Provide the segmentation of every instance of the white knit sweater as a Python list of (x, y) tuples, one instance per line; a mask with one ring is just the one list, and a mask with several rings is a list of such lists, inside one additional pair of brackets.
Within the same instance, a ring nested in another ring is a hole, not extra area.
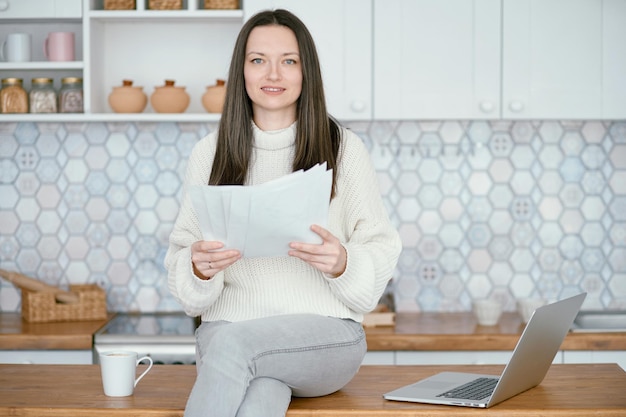
[[(278, 257), (243, 258), (208, 280), (201, 280), (194, 275), (191, 260), (190, 246), (202, 238), (197, 218), (186, 192), (171, 236), (165, 263), (168, 273), (169, 289), (188, 315), (195, 316), (201, 315), (203, 321), (223, 320), (237, 321), (281, 314), (310, 313), (362, 321), (363, 315), (375, 307), (394, 271), (401, 249), (399, 234), (390, 223), (380, 195), (377, 179), (367, 151), (359, 137), (350, 131), (342, 128), (343, 139), (337, 172), (337, 193), (329, 206), (328, 228), (343, 244), (347, 252), (347, 264), (345, 272), (337, 278), (330, 277), (295, 257)], [(276, 131), (262, 131), (254, 125), (254, 149), (249, 174), (248, 184), (260, 184), (290, 173), (294, 154), (296, 124), (288, 128)], [(185, 186), (196, 184), (207, 184), (216, 148), (216, 132), (197, 142), (188, 163)]]

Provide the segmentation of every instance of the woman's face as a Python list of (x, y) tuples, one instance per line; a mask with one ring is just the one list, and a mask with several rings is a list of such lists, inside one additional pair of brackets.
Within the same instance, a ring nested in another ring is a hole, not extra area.
[(298, 44), (294, 33), (287, 27), (275, 25), (258, 26), (252, 30), (248, 38), (246, 48), (246, 58), (244, 66), (244, 79), (247, 93), (251, 100), (255, 121), (262, 120), (281, 120), (291, 124), (296, 118), (296, 104), (302, 89), (302, 72)]

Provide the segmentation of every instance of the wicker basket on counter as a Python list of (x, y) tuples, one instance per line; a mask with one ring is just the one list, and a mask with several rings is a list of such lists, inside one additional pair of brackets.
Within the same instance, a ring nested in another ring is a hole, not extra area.
[(134, 10), (136, 7), (136, 0), (104, 0), (104, 10)]
[(154, 10), (177, 10), (182, 8), (182, 0), (149, 0), (148, 8)]
[(239, 9), (239, 0), (204, 0), (204, 9)]
[(70, 285), (70, 292), (77, 293), (79, 300), (77, 303), (60, 303), (56, 301), (54, 293), (48, 292), (38, 292), (22, 289), (22, 301), (21, 306), (22, 318), (29, 322), (51, 322), (72, 321), (99, 320), (107, 318), (106, 297), (105, 291), (97, 285), (91, 284), (89, 285)]

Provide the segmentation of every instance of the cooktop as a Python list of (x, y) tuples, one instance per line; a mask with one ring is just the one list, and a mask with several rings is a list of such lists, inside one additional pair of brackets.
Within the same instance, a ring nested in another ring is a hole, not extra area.
[(100, 339), (119, 335), (143, 338), (175, 336), (194, 336), (197, 325), (196, 319), (188, 316), (183, 313), (119, 313), (101, 329), (95, 335), (96, 339)]

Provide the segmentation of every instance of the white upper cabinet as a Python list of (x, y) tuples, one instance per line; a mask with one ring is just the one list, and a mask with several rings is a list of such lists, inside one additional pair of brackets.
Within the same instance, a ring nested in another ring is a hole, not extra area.
[(626, 18), (626, 3), (622, 0), (503, 0), (503, 66), (502, 117), (506, 119), (613, 119), (626, 117)]
[(372, 118), (372, 51), (371, 47), (372, 25), (372, 8), (370, 0), (319, 0), (313, 1), (291, 0), (247, 0), (243, 2), (245, 21), (259, 10), (281, 8), (289, 10), (298, 16), (307, 26), (315, 41), (320, 60), (325, 88), (325, 93), (329, 111), (334, 117), (344, 120), (368, 120)]
[(503, 0), (503, 89), (502, 93), (503, 109), (502, 118), (602, 118), (602, 74), (603, 50), (602, 46), (603, 24), (602, 1), (596, 0)]
[(82, 0), (0, 0), (0, 19), (45, 18), (80, 18), (82, 15)]
[(379, 119), (464, 119), (468, 118), (495, 119), (500, 117), (500, 69), (501, 29), (500, 0), (374, 0), (374, 118)]
[(603, 39), (602, 73), (603, 85), (603, 109), (602, 116), (606, 119), (626, 119), (626, 0), (603, 0), (603, 25), (602, 29)]

